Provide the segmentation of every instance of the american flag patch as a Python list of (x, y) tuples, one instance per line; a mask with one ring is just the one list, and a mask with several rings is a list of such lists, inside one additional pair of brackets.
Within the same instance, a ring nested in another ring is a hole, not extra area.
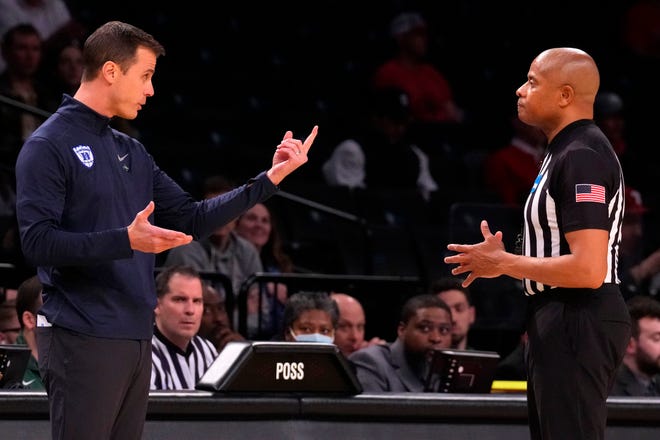
[(576, 202), (592, 202), (605, 204), (605, 189), (602, 185), (588, 184), (577, 184), (575, 187), (576, 194), (575, 198)]

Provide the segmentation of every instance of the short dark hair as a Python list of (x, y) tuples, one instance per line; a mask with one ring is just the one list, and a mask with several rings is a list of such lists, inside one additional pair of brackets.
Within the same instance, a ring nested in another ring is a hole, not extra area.
[(43, 286), (37, 275), (35, 275), (23, 281), (19, 286), (17, 290), (16, 305), (16, 311), (21, 329), (24, 325), (22, 318), (23, 313), (26, 311), (36, 315), (41, 305), (41, 295)]
[(168, 266), (158, 273), (155, 279), (157, 297), (161, 298), (169, 292), (169, 283), (172, 277), (176, 274), (180, 274), (182, 275), (201, 279), (200, 273), (193, 267), (185, 265), (174, 265), (172, 266)]
[(457, 290), (463, 292), (467, 300), (468, 304), (472, 305), (472, 301), (471, 294), (469, 288), (462, 286), (463, 279), (456, 277), (449, 276), (443, 277), (437, 279), (432, 282), (430, 290), (431, 294), (437, 295), (442, 292), (450, 290)]
[(157, 57), (165, 54), (165, 49), (152, 35), (132, 25), (118, 21), (111, 21), (104, 24), (94, 31), (86, 40), (83, 47), (83, 81), (94, 79), (105, 62), (110, 61), (117, 63), (124, 73), (135, 61), (136, 53), (139, 47), (143, 47), (153, 52)]
[(632, 323), (632, 337), (637, 338), (639, 337), (640, 330), (639, 325), (639, 320), (646, 317), (651, 318), (660, 319), (660, 302), (651, 297), (642, 295), (637, 295), (632, 297), (627, 301), (628, 311), (629, 311)]
[(442, 299), (435, 295), (431, 294), (422, 294), (411, 297), (407, 300), (403, 306), (401, 313), (401, 322), (406, 325), (414, 315), (415, 316), (418, 309), (425, 308), (440, 308), (446, 311), (451, 317), (451, 309)]
[(309, 310), (322, 310), (329, 314), (332, 322), (333, 328), (337, 328), (339, 317), (339, 310), (336, 303), (327, 292), (313, 291), (300, 291), (291, 295), (287, 300), (283, 314), (283, 320), (282, 331), (290, 328), (294, 321), (299, 318), (302, 313)]

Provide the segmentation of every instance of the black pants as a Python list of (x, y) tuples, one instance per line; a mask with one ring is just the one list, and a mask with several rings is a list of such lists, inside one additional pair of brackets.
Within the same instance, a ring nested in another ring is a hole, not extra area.
[(530, 315), (527, 328), (529, 340), (526, 360), (528, 371), (528, 403), (531, 438), (546, 440), (600, 440), (604, 438), (607, 416), (606, 401), (631, 333), (630, 319), (626, 304), (616, 285), (605, 285), (598, 290), (584, 289), (554, 289), (531, 299)]
[(151, 371), (151, 340), (129, 340), (98, 338), (77, 333), (57, 326), (36, 328), (40, 371), (48, 394), (52, 435), (53, 440), (137, 440), (141, 439), (146, 415)]

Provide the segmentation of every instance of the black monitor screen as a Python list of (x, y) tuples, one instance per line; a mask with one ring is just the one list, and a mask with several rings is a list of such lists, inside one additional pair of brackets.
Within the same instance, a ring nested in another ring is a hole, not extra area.
[(425, 386), (425, 392), (464, 393), (490, 393), (495, 370), (500, 357), (498, 352), (470, 350), (447, 350), (435, 350), (430, 359), (429, 368)]

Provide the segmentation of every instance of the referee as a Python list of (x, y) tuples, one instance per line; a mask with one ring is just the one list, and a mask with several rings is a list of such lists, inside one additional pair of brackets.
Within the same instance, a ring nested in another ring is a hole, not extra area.
[(571, 48), (553, 48), (540, 53), (532, 62), (525, 82), (517, 91), (519, 120), (543, 130), (548, 141), (545, 158), (525, 204), (523, 255), (505, 252), (501, 231), (492, 234), (485, 219), (480, 223), (484, 241), (474, 245), (449, 244), (448, 249), (457, 253), (444, 259), (446, 263), (459, 264), (451, 272), (456, 275), (466, 273), (465, 287), (478, 277), (489, 278), (506, 275), (521, 279), (530, 302), (527, 330), (529, 339), (526, 356), (528, 379), (528, 406), (531, 438), (545, 440), (604, 439), (607, 415), (606, 400), (631, 332), (630, 318), (618, 285), (617, 270), (620, 235), (624, 209), (624, 181), (620, 165), (610, 143), (593, 121), (593, 105), (600, 81), (598, 69), (592, 57), (582, 50)]
[(198, 381), (208, 369), (219, 354), (211, 341), (198, 335), (204, 307), (203, 298), (204, 284), (198, 271), (190, 266), (174, 265), (164, 269), (156, 278), (157, 305), (155, 309), (155, 319), (154, 334), (152, 338), (152, 366), (150, 390), (179, 390), (194, 389)]

